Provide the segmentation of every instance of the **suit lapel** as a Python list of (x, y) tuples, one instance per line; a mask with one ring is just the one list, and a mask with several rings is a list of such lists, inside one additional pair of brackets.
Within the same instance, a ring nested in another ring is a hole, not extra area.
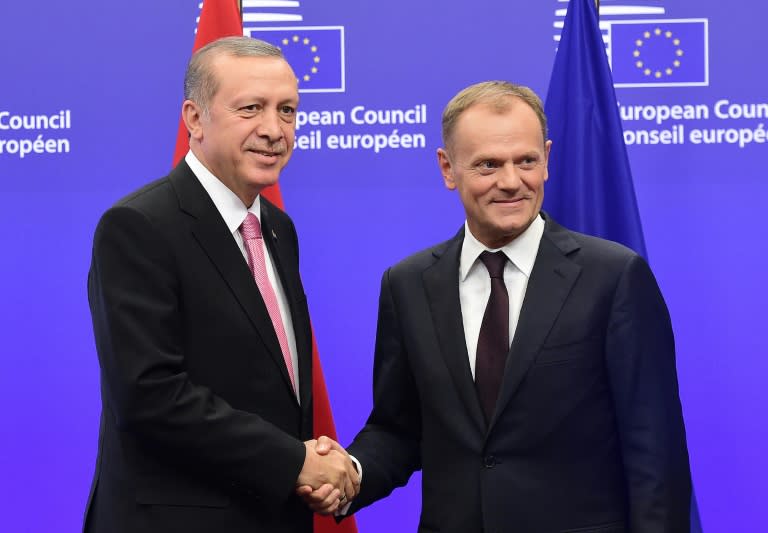
[(446, 364), (463, 403), (467, 408), (472, 419), (481, 433), (485, 433), (485, 422), (472, 377), (466, 346), (459, 294), (459, 257), (464, 235), (463, 230), (443, 248), (435, 251), (436, 263), (423, 273), (423, 280), (441, 353)]
[(572, 239), (567, 231), (545, 216), (546, 224), (532, 272), (528, 283), (520, 316), (505, 368), (505, 373), (494, 416), (490, 425), (491, 430), (500, 413), (515, 394), (541, 348), (582, 269), (567, 258), (566, 254), (578, 248), (578, 244)]
[(260, 200), (261, 204), (261, 221), (263, 237), (273, 260), (289, 305), (296, 345), (298, 365), (299, 385), (299, 396), (302, 407), (308, 406), (311, 398), (312, 365), (311, 350), (310, 324), (305, 321), (306, 314), (296, 308), (303, 299), (303, 291), (299, 294), (301, 285), (299, 272), (295, 269), (289, 251), (293, 237), (285, 233), (284, 228), (277, 224), (272, 214), (277, 208), (262, 196)]
[(270, 356), (275, 362), (286, 384), (290, 389), (291, 383), (276, 335), (266, 307), (249, 269), (229, 230), (213, 202), (187, 165), (182, 161), (169, 176), (178, 196), (181, 210), (196, 218), (191, 226), (193, 235), (217, 269), (259, 334)]

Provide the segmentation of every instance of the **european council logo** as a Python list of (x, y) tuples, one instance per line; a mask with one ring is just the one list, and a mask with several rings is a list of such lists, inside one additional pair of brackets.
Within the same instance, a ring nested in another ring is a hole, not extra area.
[(299, 92), (309, 93), (334, 92), (345, 92), (344, 57), (344, 28), (340, 26), (305, 26), (303, 27), (250, 27), (246, 29), (248, 36), (261, 39), (279, 47), (296, 74), (299, 84)]
[(708, 19), (663, 19), (657, 20), (616, 21), (611, 23), (609, 31), (609, 55), (615, 87), (663, 87), (686, 86), (707, 86), (709, 82), (708, 49)]

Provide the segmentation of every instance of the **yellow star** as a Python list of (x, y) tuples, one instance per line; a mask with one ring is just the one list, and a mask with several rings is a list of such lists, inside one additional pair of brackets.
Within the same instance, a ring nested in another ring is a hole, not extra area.
[(299, 36), (295, 35), (292, 38), (293, 42), (295, 42), (295, 43), (299, 41)]
[(320, 58), (319, 56), (315, 56), (313, 59), (314, 63), (318, 63), (320, 62)]
[(317, 67), (312, 66), (311, 71), (313, 74), (318, 72), (318, 71)]
[(673, 66), (675, 67), (679, 67), (681, 63), (680, 62), (679, 60), (674, 60), (673, 62)]
[(310, 44), (309, 43), (309, 39), (308, 38), (304, 38), (303, 40), (303, 44), (306, 45)]
[(636, 46), (640, 47), (641, 46), (643, 45), (643, 41), (639, 39), (635, 41)]
[(677, 39), (677, 38), (673, 40), (673, 44), (676, 46), (679, 46), (680, 44), (680, 39)]
[(635, 50), (634, 52), (633, 50), (633, 55), (634, 57), (638, 57), (640, 56), (640, 52), (639, 50)]
[(674, 71), (670, 68), (667, 68), (665, 71), (667, 75), (671, 75), (673, 72)]
[(304, 81), (308, 81), (310, 80), (310, 76), (308, 75), (304, 75), (303, 77)]
[(315, 46), (313, 45), (310, 49), (313, 53), (317, 52), (317, 46)]
[(662, 31), (660, 28), (656, 28), (654, 31), (655, 35), (661, 35)]
[(651, 70), (647, 68), (643, 71), (646, 76), (651, 74)]
[(284, 45), (288, 45), (289, 44), (289, 40), (287, 38), (283, 38), (282, 40), (282, 44)]
[(654, 75), (656, 78), (660, 78), (662, 75), (663, 74), (659, 71), (656, 71), (654, 74)]
[(679, 57), (683, 55), (683, 51), (681, 49), (677, 49), (675, 52), (675, 54)]
[(638, 68), (642, 68), (643, 67), (643, 63), (642, 61), (638, 61), (637, 60), (636, 65)]
[(672, 36), (672, 32), (670, 31), (666, 31), (665, 34), (666, 38), (671, 38)]
[(646, 31), (643, 34), (644, 38), (649, 39), (651, 35), (650, 32)]

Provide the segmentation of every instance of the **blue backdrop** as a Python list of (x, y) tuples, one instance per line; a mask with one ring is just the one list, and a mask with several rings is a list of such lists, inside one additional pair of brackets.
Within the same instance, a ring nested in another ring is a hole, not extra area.
[[(120, 196), (169, 171), (182, 97), (183, 70), (189, 57), (199, 6), (197, 0), (43, 1), (0, 3), (0, 244), (0, 404), (3, 408), (0, 441), (0, 530), (12, 532), (77, 531), (94, 468), (99, 416), (98, 372), (85, 289), (93, 229), (100, 214)], [(768, 44), (766, 3), (750, 0), (735, 5), (710, 0), (602, 0), (602, 27), (619, 84), (617, 92), (649, 257), (670, 308), (677, 340), (680, 383), (694, 482), (705, 532), (768, 531), (766, 387), (768, 345), (759, 312), (768, 295), (761, 271), (768, 257), (761, 206), (768, 192), (766, 177), (768, 84), (762, 52)], [(379, 282), (382, 270), (405, 255), (453, 235), (464, 219), (458, 197), (443, 189), (435, 158), (441, 108), (456, 91), (475, 81), (500, 78), (528, 84), (545, 98), (566, 1), (525, 2), (480, 0), (359, 2), (304, 0), (273, 8), (256, 8), (244, 1), (246, 34), (286, 40), (304, 87), (299, 146), (281, 181), (286, 206), (296, 223), (302, 246), (302, 272), (340, 437), (346, 445), (362, 425), (370, 409), (372, 353)], [(417, 477), (406, 487), (358, 516), (361, 533), (416, 529), (420, 497)], [(633, 52), (641, 46), (650, 53), (651, 62), (638, 68)], [(672, 31), (672, 45), (654, 33)], [(351, 246), (363, 253), (346, 254)]]

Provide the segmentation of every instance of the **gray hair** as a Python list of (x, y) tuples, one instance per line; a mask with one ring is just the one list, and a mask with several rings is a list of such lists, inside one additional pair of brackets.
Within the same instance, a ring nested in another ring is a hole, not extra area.
[(481, 103), (489, 105), (499, 112), (505, 111), (509, 106), (509, 97), (516, 97), (524, 101), (535, 113), (540, 123), (544, 142), (547, 140), (547, 122), (542, 102), (538, 95), (528, 87), (504, 81), (486, 81), (469, 86), (461, 91), (451, 99), (444, 109), (442, 117), (442, 135), (444, 146), (448, 147), (458, 119), (462, 113), (475, 104)]
[(220, 83), (211, 67), (213, 59), (221, 55), (228, 55), (234, 57), (273, 57), (285, 59), (280, 49), (273, 45), (262, 40), (240, 36), (235, 36), (218, 39), (206, 45), (193, 54), (186, 71), (184, 82), (184, 98), (195, 102), (201, 107), (203, 114), (207, 115), (210, 103), (217, 91)]

